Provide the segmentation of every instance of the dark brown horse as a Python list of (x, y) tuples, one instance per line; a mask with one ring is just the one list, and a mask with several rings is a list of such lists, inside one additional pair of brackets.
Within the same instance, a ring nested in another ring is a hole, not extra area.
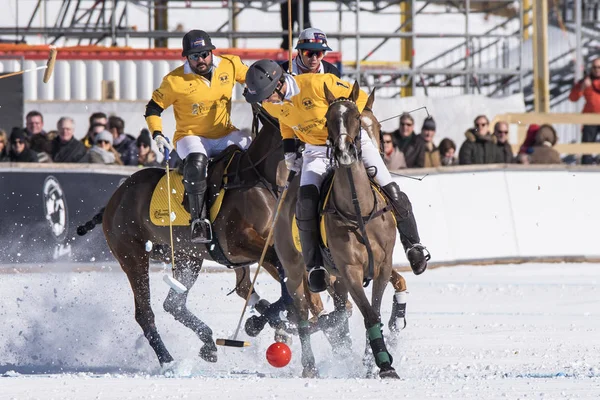
[[(348, 292), (364, 317), (368, 341), (366, 357), (370, 346), (373, 354), (364, 358), (369, 370), (374, 360), (380, 370), (379, 375), (384, 378), (399, 378), (392, 366), (392, 358), (387, 350), (380, 326), (380, 308), (384, 291), (392, 272), (392, 257), (396, 234), (395, 220), (383, 197), (374, 193), (367, 173), (359, 156), (360, 144), (358, 137), (360, 129), (360, 113), (355, 103), (360, 87), (355, 83), (349, 99), (336, 99), (325, 86), (326, 97), (330, 105), (327, 114), (328, 138), (336, 167), (331, 190), (326, 206), (329, 210), (324, 216), (328, 247), (333, 260), (333, 265), (326, 262), (329, 273), (336, 276), (334, 301), (336, 310), (329, 317), (338, 328), (336, 332), (337, 340), (330, 340), (336, 353), (349, 351), (350, 343), (346, 307)], [(291, 234), (298, 184), (297, 178), (283, 206), (282, 213), (275, 226), (275, 246), (286, 272), (288, 289), (294, 299), (295, 313), (292, 317), (297, 321), (302, 351), (303, 376), (312, 377), (318, 374), (311, 346), (307, 304), (303, 288), (306, 271), (301, 254), (297, 251)], [(366, 296), (363, 285), (368, 276), (372, 279), (373, 285), (371, 302)], [(352, 199), (357, 200), (362, 215), (357, 215), (356, 203)]]
[[(134, 295), (135, 317), (149, 343), (155, 352), (161, 365), (173, 361), (158, 332), (150, 300), (149, 273), (149, 259), (153, 259), (170, 262), (169, 227), (153, 225), (149, 217), (150, 198), (158, 182), (165, 174), (165, 170), (157, 168), (148, 168), (135, 173), (120, 185), (109, 201), (102, 215), (103, 229), (110, 249), (127, 275)], [(213, 224), (214, 234), (228, 260), (225, 265), (248, 265), (255, 262), (260, 258), (275, 210), (277, 191), (275, 184), (277, 167), (282, 158), (280, 133), (275, 124), (265, 123), (248, 150), (237, 155), (228, 173), (228, 185), (220, 211)], [(173, 226), (175, 262), (172, 275), (188, 289), (183, 294), (171, 289), (164, 303), (164, 309), (178, 321), (195, 332), (204, 343), (199, 355), (208, 362), (216, 362), (217, 356), (211, 328), (186, 308), (187, 295), (197, 278), (204, 259), (211, 259), (206, 247), (189, 242), (189, 226)], [(280, 280), (279, 263), (275, 250), (270, 245), (264, 261), (264, 267), (275, 279)], [(248, 267), (236, 269), (238, 277), (237, 291), (245, 298), (249, 290)], [(208, 176), (209, 182), (220, 181), (222, 177), (210, 174), (222, 174), (223, 169), (218, 166), (228, 159), (221, 159), (210, 165)], [(151, 252), (146, 251), (145, 245), (149, 241), (155, 245)], [(285, 303), (285, 290), (283, 290), (281, 302)]]

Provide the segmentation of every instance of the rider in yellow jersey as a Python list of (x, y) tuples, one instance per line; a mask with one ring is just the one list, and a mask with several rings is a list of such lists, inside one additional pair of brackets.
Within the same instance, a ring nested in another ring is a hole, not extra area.
[(162, 121), (160, 115), (168, 106), (173, 106), (176, 123), (174, 142), (178, 154), (184, 162), (183, 174), (184, 186), (188, 196), (191, 217), (192, 243), (207, 243), (212, 241), (212, 230), (206, 215), (204, 200), (208, 159), (217, 155), (231, 145), (236, 145), (241, 149), (248, 149), (252, 137), (234, 127), (231, 121), (231, 99), (235, 83), (244, 84), (248, 68), (237, 56), (229, 55), (216, 56), (212, 52), (215, 48), (208, 34), (201, 30), (193, 30), (184, 35), (182, 56), (187, 58), (185, 63), (165, 76), (159, 88), (153, 92), (152, 98), (146, 107), (146, 120), (150, 131), (160, 150), (171, 147), (162, 133)]
[[(319, 191), (329, 165), (326, 142), (328, 136), (325, 116), (329, 106), (325, 96), (324, 85), (337, 97), (349, 97), (352, 85), (330, 74), (305, 74), (294, 76), (286, 74), (276, 62), (269, 60), (260, 60), (250, 66), (246, 78), (245, 99), (251, 103), (260, 102), (271, 115), (279, 120), (283, 143), (285, 161), (288, 168), (301, 173), (296, 215), (305, 264), (308, 271), (308, 280), (310, 291), (319, 292), (326, 289), (325, 272), (319, 246), (318, 213)], [(361, 143), (362, 161), (366, 167), (376, 167), (375, 179), (391, 201), (407, 257), (415, 274), (421, 274), (427, 267), (428, 253), (420, 241), (416, 223), (409, 199), (393, 180), (373, 142), (365, 131), (361, 129), (360, 139)], [(297, 155), (295, 143), (295, 136), (306, 143), (302, 157)], [(367, 94), (361, 91), (356, 103), (361, 112), (367, 101)]]

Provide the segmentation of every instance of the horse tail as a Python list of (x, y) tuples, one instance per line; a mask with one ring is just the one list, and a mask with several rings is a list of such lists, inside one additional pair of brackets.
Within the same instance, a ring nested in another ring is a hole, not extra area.
[(103, 216), (105, 209), (105, 207), (104, 207), (100, 209), (100, 210), (92, 219), (84, 224), (77, 227), (77, 235), (82, 236), (86, 234), (93, 229), (98, 224), (102, 223)]

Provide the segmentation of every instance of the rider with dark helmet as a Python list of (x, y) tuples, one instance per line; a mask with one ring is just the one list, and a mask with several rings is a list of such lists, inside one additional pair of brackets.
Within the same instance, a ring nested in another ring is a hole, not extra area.
[[(286, 74), (276, 62), (269, 60), (260, 60), (251, 65), (246, 76), (246, 87), (244, 96), (249, 103), (261, 102), (267, 111), (279, 120), (285, 160), (288, 169), (301, 173), (296, 215), (304, 261), (308, 272), (309, 289), (314, 292), (326, 290), (325, 271), (319, 248), (318, 207), (320, 187), (329, 166), (326, 144), (328, 134), (325, 125), (325, 116), (329, 105), (325, 96), (325, 84), (335, 97), (349, 97), (352, 89), (350, 84), (330, 74), (306, 74), (295, 76)], [(421, 245), (411, 204), (406, 194), (402, 192), (393, 180), (382, 159), (378, 150), (366, 132), (362, 131), (361, 140), (362, 161), (366, 167), (376, 167), (375, 179), (390, 199), (397, 219), (397, 227), (401, 234), (401, 241), (405, 248), (407, 257), (415, 274), (420, 274), (426, 269), (428, 257), (425, 247)], [(366, 106), (367, 94), (361, 90), (356, 102), (360, 112)], [(295, 136), (305, 143), (305, 148), (302, 156), (296, 155)]]
[(174, 140), (178, 154), (184, 161), (183, 173), (184, 185), (188, 198), (191, 217), (191, 241), (195, 243), (209, 243), (212, 239), (212, 232), (204, 205), (204, 197), (207, 186), (206, 179), (208, 159), (217, 155), (231, 145), (235, 145), (244, 150), (250, 145), (251, 137), (238, 129), (232, 124), (230, 115), (232, 93), (235, 82), (244, 84), (247, 68), (237, 56), (229, 55), (216, 56), (212, 53), (215, 48), (208, 34), (201, 30), (192, 30), (184, 35), (182, 56), (186, 58), (185, 64), (177, 68), (164, 77), (160, 87), (154, 91), (152, 98), (146, 107), (146, 120), (150, 131), (160, 150), (171, 147), (162, 132), (162, 121), (160, 116), (163, 110), (172, 105), (176, 122), (176, 129)]

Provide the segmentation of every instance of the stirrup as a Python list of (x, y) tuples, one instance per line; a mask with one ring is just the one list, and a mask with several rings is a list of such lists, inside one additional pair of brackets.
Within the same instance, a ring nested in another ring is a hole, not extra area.
[(322, 266), (317, 266), (309, 269), (307, 278), (309, 290), (314, 293), (318, 293), (327, 290), (326, 273), (326, 269)]
[(191, 243), (208, 243), (212, 242), (213, 238), (211, 223), (208, 219), (197, 219), (191, 222)]
[(406, 255), (414, 274), (419, 275), (425, 271), (427, 267), (427, 262), (430, 260), (431, 256), (427, 248), (419, 243), (413, 244), (410, 248), (406, 250)]

